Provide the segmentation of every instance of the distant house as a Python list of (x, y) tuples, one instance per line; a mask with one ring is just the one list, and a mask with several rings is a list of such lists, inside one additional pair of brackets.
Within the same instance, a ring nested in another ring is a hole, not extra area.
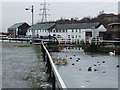
[(104, 26), (100, 23), (78, 23), (76, 24), (62, 24), (56, 25), (54, 29), (52, 29), (51, 34), (51, 35), (55, 36), (59, 40), (61, 39), (67, 41), (65, 42), (69, 41), (71, 43), (80, 43), (80, 41), (82, 41), (87, 42), (85, 41), (93, 38), (96, 37), (100, 36), (98, 37), (103, 37), (104, 32), (106, 32), (106, 30)]
[(108, 22), (112, 22), (118, 20), (118, 15), (112, 14), (114, 13), (110, 13), (108, 14), (104, 13), (102, 14), (101, 14), (97, 17), (100, 19), (104, 20)]
[[(38, 23), (34, 25), (33, 24), (33, 28), (32, 26), (29, 28), (28, 29), (26, 35), (31, 37), (33, 32), (34, 36), (35, 37), (41, 38), (39, 37), (43, 36), (48, 36), (50, 34), (48, 33), (52, 31), (51, 30), (55, 27), (55, 23)], [(32, 30), (33, 30), (33, 31), (32, 32)]]
[(23, 23), (17, 23), (8, 28), (8, 33), (10, 33), (11, 37), (18, 37), (25, 36), (28, 28), (31, 26), (29, 25), (25, 22), (21, 22)]
[(112, 27), (111, 33), (112, 31), (112, 39), (120, 38), (120, 22), (115, 22), (117, 23), (112, 23), (108, 25)]

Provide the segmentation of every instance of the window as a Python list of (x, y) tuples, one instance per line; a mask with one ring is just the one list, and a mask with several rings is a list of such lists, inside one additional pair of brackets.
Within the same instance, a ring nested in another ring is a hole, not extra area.
[(74, 35), (71, 35), (72, 38), (74, 38)]
[(76, 37), (77, 39), (77, 34)]
[(77, 28), (76, 31), (77, 33)]
[(67, 28), (66, 31), (67, 33)]
[(58, 30), (55, 31), (58, 32)]
[(81, 33), (81, 30), (79, 28), (79, 33)]
[(58, 31), (61, 32), (61, 30)]
[(53, 34), (53, 36), (56, 36), (56, 34)]
[(70, 38), (70, 35), (68, 35), (68, 38)]
[(55, 32), (55, 30), (52, 31)]
[(74, 32), (73, 28), (72, 31), (73, 32)]
[(38, 30), (36, 30), (37, 32), (36, 33), (38, 34)]
[(64, 28), (63, 31), (64, 32), (65, 32)]
[(57, 38), (61, 38), (61, 36), (59, 35), (57, 35)]

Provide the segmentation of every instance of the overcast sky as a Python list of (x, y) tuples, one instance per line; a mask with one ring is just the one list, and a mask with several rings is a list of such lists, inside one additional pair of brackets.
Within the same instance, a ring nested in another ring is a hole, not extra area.
[[(105, 13), (113, 13), (118, 14), (118, 0), (109, 0), (109, 2), (105, 2), (102, 0), (92, 0), (92, 2), (89, 0), (70, 0), (66, 2), (65, 2), (62, 0), (49, 0), (49, 2), (47, 3), (51, 4), (47, 7), (51, 10), (47, 13), (51, 15), (48, 18), (48, 20), (54, 20), (58, 19), (62, 17), (67, 18), (78, 17), (80, 19), (86, 16), (96, 17), (100, 11), (104, 10)], [(7, 28), (16, 23), (23, 22), (28, 22), (26, 23), (31, 24), (31, 12), (24, 9), (27, 7), (32, 7), (30, 6), (34, 5), (34, 23), (35, 23), (41, 20), (40, 13), (42, 12), (39, 9), (41, 8), (40, 4), (41, 4), (43, 0), (29, 0), (29, 3), (28, 0), (4, 0), (3, 2), (2, 0), (2, 5), (0, 4), (0, 8), (3, 7), (0, 10), (1, 13), (2, 11), (2, 16), (0, 16), (0, 20), (2, 20), (2, 24), (0, 24), (1, 27), (2, 25), (2, 31), (6, 32), (7, 30)], [(96, 2), (97, 1), (99, 2)]]

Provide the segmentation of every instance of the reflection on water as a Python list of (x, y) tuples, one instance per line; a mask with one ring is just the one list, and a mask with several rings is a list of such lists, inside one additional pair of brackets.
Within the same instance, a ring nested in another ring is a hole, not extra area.
[[(107, 55), (92, 54), (84, 53), (84, 51), (83, 50), (78, 48), (74, 49), (71, 48), (71, 49), (66, 48), (60, 52), (51, 53), (53, 54), (51, 55), (62, 58), (66, 58), (68, 61), (68, 65), (66, 66), (57, 66), (59, 72), (62, 78), (65, 83), (65, 85), (69, 88), (118, 88), (118, 66), (117, 68), (118, 62), (118, 56), (109, 56), (109, 54)], [(90, 66), (92, 71), (88, 71), (88, 69)]]

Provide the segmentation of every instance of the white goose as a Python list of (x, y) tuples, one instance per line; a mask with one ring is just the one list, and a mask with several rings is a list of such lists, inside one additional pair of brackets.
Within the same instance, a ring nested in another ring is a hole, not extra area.
[(115, 49), (114, 52), (109, 52), (110, 57), (111, 56), (115, 56)]

